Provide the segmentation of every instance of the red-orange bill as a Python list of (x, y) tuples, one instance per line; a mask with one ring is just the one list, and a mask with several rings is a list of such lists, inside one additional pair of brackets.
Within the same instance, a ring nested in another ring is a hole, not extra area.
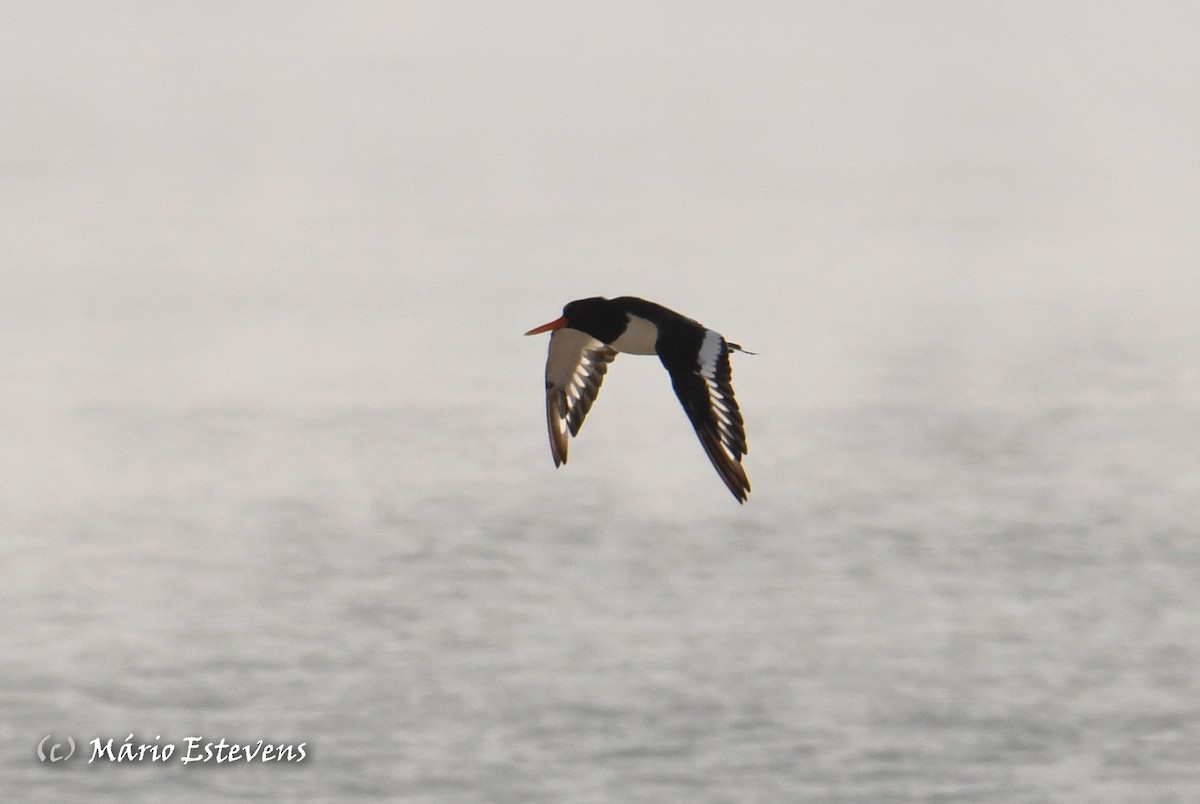
[(527, 335), (534, 335), (565, 327), (567, 323), (565, 316), (532, 329), (524, 334)]

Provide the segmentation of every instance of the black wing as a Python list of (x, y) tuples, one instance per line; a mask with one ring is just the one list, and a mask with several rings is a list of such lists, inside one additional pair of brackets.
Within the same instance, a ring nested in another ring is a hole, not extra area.
[(698, 355), (693, 351), (670, 351), (674, 357), (668, 357), (660, 348), (660, 356), (671, 377), (673, 387), (715, 469), (738, 501), (744, 503), (751, 487), (740, 459), (748, 452), (743, 419), (731, 385), (730, 345), (715, 331), (707, 330)]
[(572, 437), (576, 435), (597, 396), (609, 363), (616, 357), (617, 352), (600, 341), (580, 331), (568, 328), (554, 330), (550, 340), (546, 369), (546, 401), (547, 421), (551, 450), (556, 467), (566, 463), (568, 448), (567, 431)]

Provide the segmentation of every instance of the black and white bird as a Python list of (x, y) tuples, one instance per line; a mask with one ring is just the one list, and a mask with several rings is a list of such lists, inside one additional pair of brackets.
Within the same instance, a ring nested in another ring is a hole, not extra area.
[(675, 391), (715, 469), (739, 503), (744, 503), (751, 488), (741, 460), (748, 453), (743, 419), (731, 385), (730, 351), (748, 351), (694, 320), (655, 303), (634, 297), (605, 298), (594, 297), (568, 302), (560, 318), (526, 332), (531, 335), (552, 331), (545, 373), (547, 422), (552, 456), (556, 467), (567, 462), (568, 436), (576, 436), (598, 393), (609, 363), (620, 353), (657, 355), (669, 373)]

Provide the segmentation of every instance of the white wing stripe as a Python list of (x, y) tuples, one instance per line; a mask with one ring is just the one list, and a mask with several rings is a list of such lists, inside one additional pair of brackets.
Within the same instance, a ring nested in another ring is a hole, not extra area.
[(699, 352), (698, 359), (700, 371), (706, 380), (715, 380), (722, 355), (724, 351), (723, 336), (711, 329), (707, 330)]
[(729, 351), (726, 343), (721, 335), (712, 330), (707, 330), (698, 355), (699, 372), (708, 392), (710, 409), (716, 422), (720, 446), (733, 460), (740, 460), (740, 456), (746, 453), (744, 431), (741, 416), (730, 385)]

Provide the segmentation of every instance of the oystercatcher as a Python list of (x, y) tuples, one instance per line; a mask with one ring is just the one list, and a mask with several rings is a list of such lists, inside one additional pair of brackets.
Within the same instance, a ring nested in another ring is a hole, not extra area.
[(669, 373), (675, 391), (715, 469), (739, 503), (744, 503), (751, 488), (740, 459), (748, 452), (743, 419), (731, 385), (730, 351), (750, 352), (694, 320), (655, 303), (634, 297), (605, 298), (595, 297), (568, 302), (561, 317), (524, 333), (530, 335), (552, 331), (545, 373), (547, 419), (551, 451), (556, 467), (567, 462), (568, 434), (576, 436), (599, 391), (609, 363), (620, 353), (657, 355)]

